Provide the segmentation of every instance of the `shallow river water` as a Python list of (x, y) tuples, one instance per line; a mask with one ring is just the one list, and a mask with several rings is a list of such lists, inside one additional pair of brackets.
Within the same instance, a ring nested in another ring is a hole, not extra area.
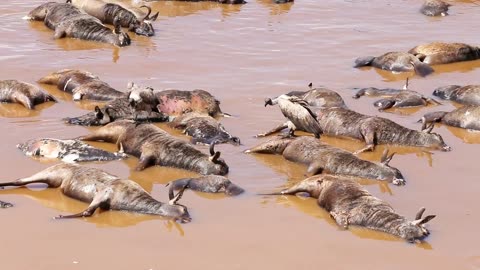
[[(448, 153), (404, 148), (393, 148), (398, 154), (390, 164), (401, 170), (408, 183), (400, 187), (369, 181), (362, 181), (371, 193), (389, 202), (400, 213), (412, 218), (421, 206), (438, 216), (428, 224), (431, 235), (421, 244), (410, 244), (385, 234), (363, 229), (341, 230), (313, 199), (298, 197), (266, 197), (255, 194), (276, 190), (304, 178), (306, 167), (289, 162), (278, 156), (246, 155), (242, 151), (263, 141), (252, 136), (281, 123), (284, 119), (277, 106), (265, 108), (263, 100), (295, 89), (306, 90), (308, 83), (337, 90), (350, 108), (366, 114), (388, 117), (410, 128), (419, 129), (418, 119), (426, 112), (437, 110), (452, 110), (455, 106), (448, 101), (437, 107), (379, 113), (372, 105), (373, 98), (352, 99), (353, 87), (402, 87), (407, 76), (411, 76), (410, 88), (429, 96), (436, 87), (449, 84), (479, 84), (480, 60), (434, 67), (437, 72), (426, 78), (405, 74), (393, 74), (373, 69), (353, 69), (352, 64), (355, 57), (381, 54), (388, 51), (405, 51), (419, 44), (434, 41), (459, 42), (480, 46), (478, 31), (480, 1), (452, 1), (451, 16), (431, 19), (419, 13), (420, 0), (365, 0), (336, 1), (299, 0), (292, 4), (276, 5), (267, 0), (250, 0), (247, 5), (231, 6), (212, 3), (160, 2), (148, 3), (161, 14), (155, 24), (156, 36), (149, 38), (132, 35), (132, 46), (121, 48), (70, 39), (54, 40), (53, 33), (40, 22), (30, 22), (20, 19), (44, 1), (2, 0), (0, 6), (0, 79), (16, 79), (32, 83), (48, 73), (65, 68), (86, 69), (121, 91), (130, 81), (160, 89), (207, 89), (220, 100), (222, 109), (235, 117), (220, 119), (227, 129), (242, 140), (243, 146), (217, 145), (230, 167), (229, 179), (246, 189), (246, 194), (231, 199), (222, 195), (207, 195), (187, 191), (182, 199), (194, 219), (190, 224), (178, 224), (156, 217), (109, 211), (97, 212), (93, 217), (73, 220), (51, 220), (55, 215), (82, 211), (88, 205), (64, 196), (57, 190), (40, 187), (0, 190), (0, 200), (12, 202), (16, 207), (0, 210), (1, 230), (0, 269), (45, 269), (54, 270), (77, 269), (302, 269), (480, 269), (479, 203), (480, 183), (477, 175), (480, 134), (438, 125), (435, 129), (454, 150)], [(61, 100), (56, 104), (42, 104), (31, 112), (16, 104), (0, 104), (1, 145), (0, 180), (6, 181), (30, 175), (54, 163), (27, 158), (14, 145), (29, 139), (41, 137), (70, 138), (88, 134), (93, 128), (65, 125), (60, 118), (85, 114), (93, 105), (87, 102), (74, 103), (69, 95), (46, 85), (40, 85)], [(161, 201), (167, 201), (165, 183), (178, 178), (196, 175), (182, 170), (154, 167), (138, 172), (133, 170), (138, 160), (130, 158), (123, 161), (86, 164), (135, 181)], [(360, 142), (330, 138), (324, 136), (321, 140), (353, 151), (363, 146)], [(384, 147), (379, 147), (375, 152), (362, 154), (363, 158), (378, 161)], [(112, 144), (92, 143), (107, 150), (115, 150)], [(178, 131), (166, 130), (180, 136)]]

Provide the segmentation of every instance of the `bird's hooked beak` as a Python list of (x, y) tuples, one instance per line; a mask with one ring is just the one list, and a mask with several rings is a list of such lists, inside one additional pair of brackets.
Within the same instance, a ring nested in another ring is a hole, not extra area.
[(268, 105), (273, 105), (273, 103), (271, 99), (272, 98), (266, 98), (265, 101), (265, 107)]

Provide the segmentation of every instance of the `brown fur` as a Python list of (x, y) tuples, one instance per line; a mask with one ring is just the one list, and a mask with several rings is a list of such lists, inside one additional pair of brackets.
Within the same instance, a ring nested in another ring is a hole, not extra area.
[[(438, 134), (431, 132), (431, 128), (427, 128), (420, 131), (412, 130), (402, 126), (388, 119), (380, 117), (364, 115), (351, 110), (340, 108), (325, 108), (317, 111), (317, 118), (319, 123), (324, 134), (329, 136), (346, 137), (364, 141), (367, 145), (356, 152), (357, 154), (366, 151), (373, 151), (376, 145), (383, 144), (422, 147), (445, 151), (451, 151), (450, 147), (444, 143), (443, 138)], [(267, 136), (280, 131), (287, 127), (281, 125), (267, 132), (256, 136)]]
[(371, 56), (356, 58), (354, 67), (356, 68), (364, 66), (372, 66), (380, 69), (387, 70), (395, 72), (402, 72), (415, 71), (415, 73), (423, 77), (424, 77), (430, 74), (434, 71), (428, 64), (424, 63), (417, 57), (414, 54), (401, 52), (389, 52), (377, 57)]
[(412, 48), (409, 52), (423, 59), (423, 62), (430, 65), (445, 64), (456, 62), (473, 60), (480, 59), (480, 48), (475, 46), (471, 46), (467, 44), (461, 43), (453, 43), (435, 42), (431, 42), (433, 43), (423, 44)]
[(367, 145), (362, 149), (356, 152), (359, 153), (365, 151), (374, 150), (375, 146), (381, 144), (397, 145), (432, 148), (436, 150), (449, 151), (452, 149), (445, 144), (442, 137), (438, 134), (431, 132), (431, 129), (425, 129), (421, 131), (412, 130), (402, 126), (388, 119), (384, 118), (364, 115), (350, 110), (337, 108), (333, 109), (324, 109), (318, 111), (318, 119), (324, 134), (333, 136), (348, 137), (365, 141)]
[(441, 0), (425, 0), (420, 10), (421, 13), (428, 16), (444, 16), (448, 15), (448, 10), (451, 5)]
[(316, 175), (308, 178), (290, 188), (271, 194), (274, 195), (292, 195), (302, 192), (308, 193), (312, 197), (317, 199), (318, 205), (327, 211), (336, 222), (340, 226), (346, 229), (350, 226), (359, 226), (388, 233), (402, 238), (411, 242), (423, 239), (430, 234), (423, 224), (436, 217), (433, 215), (422, 218), (423, 213), (425, 209), (423, 208), (418, 212), (414, 221), (410, 221), (406, 218), (398, 213), (387, 203), (373, 196), (359, 184), (354, 181), (339, 176), (327, 175)]
[(34, 106), (49, 101), (58, 102), (53, 96), (37, 87), (31, 84), (14, 80), (0, 80), (0, 102), (18, 103), (29, 109), (34, 109)]
[(389, 89), (365, 88), (361, 89), (352, 97), (358, 98), (364, 95), (371, 96), (381, 96), (385, 98), (374, 102), (374, 106), (379, 108), (380, 111), (385, 110), (391, 108), (400, 108), (409, 107), (426, 106), (430, 104), (434, 104), (436, 105), (441, 104), (433, 99), (424, 96), (416, 91), (408, 90), (408, 79), (403, 89), (395, 89), (387, 88)]
[(116, 143), (119, 147), (124, 149), (125, 153), (138, 157), (140, 160), (135, 170), (142, 170), (152, 165), (169, 166), (194, 171), (205, 175), (210, 174), (224, 175), (228, 173), (228, 167), (224, 160), (219, 157), (221, 152), (214, 152), (212, 144), (210, 157), (196, 149), (190, 144), (182, 140), (175, 138), (155, 125), (149, 124), (141, 124), (139, 125), (132, 121), (122, 120), (124, 121), (116, 121), (94, 131), (92, 134), (82, 137), (83, 140), (98, 141), (103, 141)]
[(305, 136), (294, 138), (286, 138), (278, 137), (268, 141), (246, 151), (248, 153), (282, 154), (285, 159), (295, 162), (306, 164), (308, 168), (307, 172), (313, 174), (325, 172), (364, 178), (374, 179), (392, 182), (397, 185), (405, 184), (405, 180), (399, 170), (388, 165), (393, 155), (389, 157), (385, 153), (381, 163), (375, 163), (365, 160), (360, 159), (351, 153), (342, 149), (330, 146), (314, 138)]
[(428, 113), (423, 116), (421, 120), (423, 124), (423, 128), (426, 128), (428, 123), (439, 122), (450, 126), (468, 129), (476, 130), (480, 130), (480, 106), (472, 105), (469, 105), (456, 109), (450, 112), (434, 112)]
[(37, 82), (41, 83), (57, 85), (57, 89), (74, 94), (73, 99), (78, 100), (84, 99), (88, 100), (105, 101), (111, 100), (125, 96), (125, 93), (116, 90), (93, 74), (89, 72), (81, 70), (73, 70), (68, 69), (57, 71), (42, 78)]
[(24, 186), (33, 183), (43, 183), (53, 188), (60, 188), (62, 192), (67, 196), (90, 204), (88, 208), (77, 214), (65, 216), (59, 216), (59, 218), (87, 217), (92, 215), (97, 208), (114, 210), (135, 212), (145, 214), (158, 215), (175, 219), (181, 222), (189, 222), (191, 219), (186, 207), (175, 203), (181, 197), (181, 193), (169, 204), (163, 203), (156, 200), (139, 185), (133, 181), (119, 178), (95, 168), (82, 167), (77, 165), (61, 163), (50, 167), (29, 177), (19, 179), (12, 182), (0, 183), (0, 187), (13, 186)]
[(285, 95), (291, 96), (295, 96), (307, 102), (310, 107), (322, 108), (341, 107), (346, 108), (346, 105), (342, 97), (336, 92), (327, 88), (321, 87), (316, 87), (318, 88), (313, 88), (307, 91), (291, 91)]
[(111, 24), (117, 19), (119, 20), (119, 24), (123, 27), (125, 27), (139, 35), (148, 36), (153, 36), (155, 32), (151, 23), (158, 17), (158, 12), (150, 17), (151, 9), (145, 6), (149, 11), (144, 18), (139, 18), (131, 11), (116, 3), (108, 3), (101, 0), (72, 0), (72, 4), (78, 8), (81, 9), (91, 16), (95, 17), (104, 23)]
[(57, 39), (65, 37), (68, 37), (101, 42), (108, 43), (118, 46), (126, 46), (131, 44), (130, 36), (122, 31), (118, 18), (114, 23), (114, 29), (113, 31), (101, 23), (101, 21), (94, 17), (82, 12), (71, 4), (49, 2), (39, 6), (30, 12), (26, 18), (32, 20), (37, 20), (44, 21), (46, 26), (55, 31), (54, 37)]
[(244, 190), (230, 181), (229, 179), (223, 176), (215, 175), (209, 175), (205, 176), (201, 176), (196, 178), (188, 178), (178, 179), (171, 182), (166, 185), (170, 186), (169, 191), (169, 198), (172, 199), (174, 198), (174, 191), (178, 190), (182, 190), (186, 188), (196, 191), (211, 193), (218, 193), (222, 192), (229, 196), (235, 196), (240, 194), (244, 192)]
[(440, 87), (434, 90), (433, 95), (446, 100), (451, 100), (462, 104), (471, 105), (480, 105), (480, 85), (468, 85), (464, 86), (454, 85), (450, 85), (448, 86)]

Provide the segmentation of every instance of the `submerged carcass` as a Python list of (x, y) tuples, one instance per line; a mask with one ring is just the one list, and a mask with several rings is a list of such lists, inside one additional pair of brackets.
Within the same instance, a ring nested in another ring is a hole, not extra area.
[(32, 183), (43, 183), (52, 188), (60, 188), (63, 194), (67, 196), (90, 204), (85, 210), (79, 213), (70, 215), (60, 215), (55, 218), (65, 218), (88, 217), (94, 214), (97, 209), (127, 211), (145, 214), (158, 215), (173, 219), (182, 222), (190, 222), (191, 219), (185, 206), (177, 204), (183, 193), (183, 189), (168, 203), (163, 203), (156, 200), (139, 185), (134, 181), (120, 178), (95, 168), (84, 167), (73, 164), (61, 163), (45, 169), (29, 177), (21, 178), (12, 182), (0, 183), (0, 187), (17, 186), (25, 186)]
[(415, 215), (415, 220), (411, 221), (399, 214), (387, 203), (378, 198), (371, 195), (368, 191), (355, 181), (340, 176), (326, 175), (317, 175), (308, 178), (291, 187), (284, 190), (266, 195), (294, 195), (298, 193), (307, 193), (312, 197), (316, 199), (319, 206), (326, 210), (340, 227), (347, 229), (351, 226), (359, 226), (374, 230), (385, 232), (399, 237), (411, 242), (423, 239), (430, 234), (424, 224), (435, 218), (435, 215), (430, 215), (422, 218), (425, 208), (421, 208), (419, 212)]

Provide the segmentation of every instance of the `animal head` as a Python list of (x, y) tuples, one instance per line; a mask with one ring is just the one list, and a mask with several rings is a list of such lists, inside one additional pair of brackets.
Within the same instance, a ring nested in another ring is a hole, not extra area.
[(453, 94), (456, 89), (460, 88), (460, 86), (456, 85), (448, 85), (450, 86), (446, 86), (437, 88), (433, 91), (433, 95), (446, 100), (451, 99), (452, 94)]
[(154, 89), (150, 87), (141, 87), (132, 82), (129, 82), (127, 86), (129, 90), (127, 94), (129, 101), (130, 105), (133, 107), (141, 102), (146, 102), (148, 103), (156, 99), (154, 93)]
[(188, 211), (187, 207), (178, 203), (178, 202), (181, 198), (186, 188), (187, 187), (183, 187), (169, 202), (168, 204), (164, 204), (163, 207), (164, 212), (165, 210), (165, 215), (171, 217), (176, 221), (180, 222), (181, 223), (187, 223), (191, 221), (191, 218)]
[(229, 142), (234, 145), (241, 145), (241, 142), (239, 137), (236, 137), (234, 136), (229, 138)]
[(226, 175), (229, 171), (229, 167), (228, 166), (224, 160), (220, 158), (221, 153), (217, 151), (217, 153), (214, 149), (214, 147), (215, 143), (211, 143), (209, 149), (210, 153), (209, 162), (211, 162), (213, 166), (208, 166), (208, 167), (205, 172), (205, 174), (207, 174)]
[(414, 241), (423, 239), (431, 233), (428, 230), (425, 226), (425, 224), (437, 216), (433, 215), (429, 215), (425, 217), (422, 218), (424, 211), (425, 213), (425, 208), (421, 208), (418, 213), (417, 213), (414, 221), (408, 222), (402, 229), (402, 237), (410, 242), (414, 242)]
[(422, 121), (424, 121), (424, 122), (422, 126), (422, 131), (425, 135), (427, 140), (425, 143), (427, 147), (431, 147), (437, 150), (446, 151), (452, 151), (451, 147), (446, 144), (441, 136), (437, 133), (432, 132), (432, 131), (434, 127), (434, 121), (429, 124), (423, 120), (425, 119), (423, 116)]
[(149, 36), (153, 36), (155, 33), (154, 29), (152, 25), (152, 22), (156, 20), (159, 14), (159, 12), (158, 12), (150, 17), (151, 12), (151, 8), (147, 6), (143, 5), (139, 7), (142, 8), (146, 8), (148, 11), (146, 15), (141, 21), (137, 20), (130, 26), (130, 30), (132, 30), (138, 35)]
[(380, 172), (380, 176), (384, 178), (384, 179), (388, 179), (392, 181), (393, 184), (398, 185), (403, 185), (405, 184), (405, 180), (401, 172), (396, 168), (389, 165), (389, 163), (392, 159), (395, 154), (396, 153), (393, 153), (389, 155), (388, 150), (389, 149), (385, 149), (382, 155), (380, 162), (380, 166), (382, 166), (385, 170)]
[(21, 150), (25, 155), (32, 156), (40, 156), (42, 151), (41, 152), (41, 148), (44, 146), (44, 140), (39, 140), (33, 139), (24, 143), (18, 144), (17, 143), (17, 148)]
[(111, 112), (112, 109), (108, 107), (106, 108), (101, 109), (97, 106), (95, 106), (95, 117), (99, 125), (105, 125), (109, 123), (114, 121), (114, 119)]
[(128, 34), (124, 32), (123, 31), (121, 28), (120, 20), (119, 18), (115, 18), (113, 22), (114, 28), (113, 32), (115, 36), (115, 45), (120, 46), (120, 47), (127, 46), (131, 44), (131, 40)]

